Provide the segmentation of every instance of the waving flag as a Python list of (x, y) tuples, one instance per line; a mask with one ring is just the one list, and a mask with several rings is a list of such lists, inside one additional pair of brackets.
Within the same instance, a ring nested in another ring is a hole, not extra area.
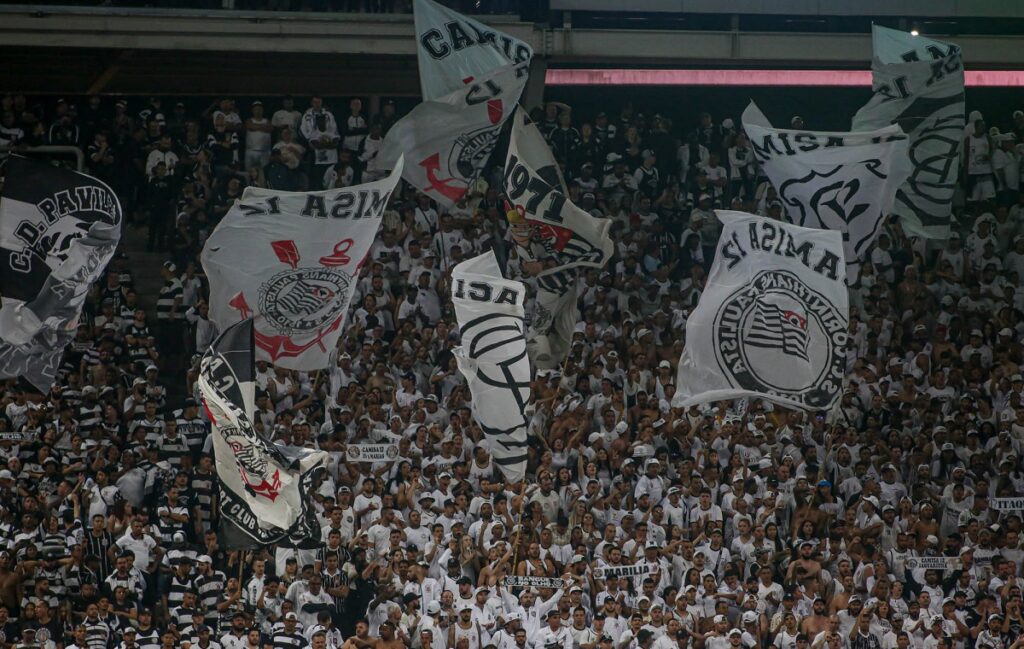
[(513, 112), (526, 82), (526, 69), (507, 65), (460, 87), (440, 99), (425, 101), (396, 123), (386, 134), (382, 154), (385, 167), (390, 167), (403, 153), (408, 163), (404, 169), (404, 179), (439, 203), (450, 207), (455, 204), (477, 178), (488, 162), (504, 123)]
[(12, 155), (7, 161), (3, 194), (0, 198), (0, 365), (0, 378), (21, 376), (45, 393), (52, 387), (65, 348), (74, 336), (89, 286), (99, 278), (119, 244), (122, 213), (117, 195), (103, 182), (83, 174)]
[(705, 289), (687, 322), (685, 346), (679, 364), (674, 407), (738, 398), (763, 398), (786, 406), (812, 410), (826, 410), (840, 398), (845, 374), (848, 304), (842, 235), (838, 231), (804, 228), (740, 212), (716, 211), (724, 227)]
[(913, 168), (910, 176), (897, 192), (893, 211), (900, 219), (903, 230), (908, 234), (929, 238), (948, 238), (953, 196), (958, 179), (960, 147), (965, 124), (964, 70), (959, 46), (875, 25), (873, 29), (873, 96), (853, 118), (853, 130), (870, 130), (893, 124), (899, 125), (909, 138), (909, 155)]
[(459, 264), (452, 270), (452, 297), (463, 344), (453, 351), (460, 369), (467, 380), (472, 396), (472, 411), (483, 432), (489, 452), (507, 480), (515, 482), (525, 478), (527, 451), (527, 421), (525, 410), (530, 397), (531, 371), (526, 349), (524, 314), (525, 287), (522, 283), (504, 279), (493, 253), (489, 251)]
[(285, 368), (308, 371), (327, 367), (329, 352), (335, 348), (356, 282), (358, 271), (375, 238), (384, 211), (401, 175), (401, 157), (393, 174), (379, 181), (346, 188), (314, 192), (286, 192), (248, 187), (208, 239), (200, 258), (210, 282), (210, 317), (222, 331), (235, 322), (255, 317), (254, 334), (258, 357)]
[(504, 175), (505, 189), (511, 203), (507, 211), (510, 233), (522, 271), (528, 276), (537, 278), (538, 289), (529, 334), (530, 355), (538, 369), (551, 369), (560, 364), (568, 351), (573, 328), (578, 318), (576, 310), (577, 270), (582, 267), (602, 268), (614, 252), (614, 246), (610, 236), (611, 220), (595, 217), (574, 205), (568, 198), (564, 180), (549, 147), (535, 126), (521, 112), (514, 117)]
[(850, 133), (832, 132), (814, 132), (772, 128), (757, 106), (751, 103), (743, 114), (744, 129), (750, 138), (753, 150), (775, 188), (792, 222), (801, 226), (835, 230), (842, 233), (846, 250), (847, 275), (852, 282), (857, 278), (861, 262), (880, 233), (886, 217), (890, 214), (897, 190), (912, 172), (907, 155), (908, 138), (897, 125), (891, 125), (874, 131)]
[(487, 77), (496, 69), (512, 64), (521, 70), (523, 79), (533, 53), (532, 48), (526, 43), (430, 0), (414, 0), (413, 8), (417, 45), (417, 58), (423, 99), (427, 101), (442, 98), (476, 80)]
[(310, 497), (326, 470), (328, 455), (323, 451), (285, 449), (270, 442), (254, 428), (251, 415), (254, 409), (255, 384), (253, 320), (247, 319), (226, 329), (205, 354), (201, 362), (198, 382), (212, 427), (212, 438), (219, 485), (223, 537), (228, 549), (248, 548), (282, 542), (301, 546), (306, 539), (320, 539), (320, 526)]

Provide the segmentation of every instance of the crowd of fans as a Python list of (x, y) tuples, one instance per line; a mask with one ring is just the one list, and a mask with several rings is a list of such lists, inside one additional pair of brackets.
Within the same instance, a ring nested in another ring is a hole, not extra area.
[[(396, 194), (357, 286), (343, 337), (327, 368), (309, 374), (258, 364), (257, 429), (280, 444), (324, 448), (333, 458), (329, 476), (313, 496), (324, 530), (319, 549), (226, 550), (218, 541), (215, 473), (195, 383), (199, 354), (215, 337), (197, 252), (246, 185), (289, 190), (344, 186), (380, 176), (380, 139), (398, 118), (391, 104), (368, 116), (360, 102), (328, 107), (320, 97), (254, 102), (217, 101), (200, 113), (157, 97), (141, 104), (99, 97), (36, 106), (9, 95), (0, 104), (0, 145), (65, 143), (85, 148), (89, 171), (119, 191), (131, 227), (147, 227), (149, 247), (167, 253), (159, 296), (137, 296), (131, 254), (118, 256), (92, 291), (57, 385), (41, 396), (12, 380), (0, 383), (0, 648), (453, 649), (1015, 649), (1023, 648), (1021, 512), (993, 509), (993, 499), (1024, 494), (1022, 372), (1024, 238), (1015, 137), (1024, 136), (1024, 114), (1009, 115), (1002, 134), (978, 122), (965, 133), (965, 171), (972, 170), (947, 242), (908, 239), (893, 221), (852, 286), (847, 389), (834, 411), (803, 414), (756, 401), (676, 408), (670, 405), (687, 316), (698, 300), (720, 230), (713, 208), (730, 207), (780, 218), (782, 211), (735, 119), (705, 113), (692, 127), (629, 107), (585, 116), (555, 101), (534, 112), (580, 206), (614, 222), (615, 256), (605, 269), (583, 274), (572, 352), (561, 370), (536, 375), (527, 485), (507, 484), (491, 459), (468, 409), (469, 394), (451, 352), (460, 340), (446, 291), (453, 265), (509, 238), (500, 185), (492, 174), (448, 212), (407, 186)], [(397, 439), (399, 456), (394, 462), (344, 462), (346, 444)], [(639, 577), (601, 578), (601, 569), (618, 565), (650, 566)], [(541, 587), (505, 586), (509, 575), (560, 578)], [(917, 557), (948, 557), (945, 570), (924, 569)]]

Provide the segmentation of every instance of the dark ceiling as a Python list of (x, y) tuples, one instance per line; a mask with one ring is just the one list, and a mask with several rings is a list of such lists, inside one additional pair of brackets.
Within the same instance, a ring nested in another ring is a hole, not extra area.
[(260, 54), (256, 53), (141, 50), (0, 47), (0, 69), (4, 70), (2, 89), (30, 94), (85, 94), (89, 92), (130, 95), (265, 95), (296, 94), (359, 95), (414, 96), (419, 94), (417, 68), (413, 57), (336, 55), (295, 53)]

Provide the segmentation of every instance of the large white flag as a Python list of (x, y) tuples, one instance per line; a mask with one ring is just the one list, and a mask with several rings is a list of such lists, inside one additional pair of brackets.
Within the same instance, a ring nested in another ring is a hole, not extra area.
[(527, 451), (527, 419), (525, 410), (530, 397), (531, 371), (526, 349), (524, 316), (525, 288), (522, 283), (504, 279), (493, 252), (488, 252), (460, 263), (452, 270), (452, 298), (461, 335), (461, 346), (453, 350), (461, 371), (466, 377), (472, 396), (472, 412), (484, 433), (488, 449), (506, 479), (515, 482), (525, 478)]
[(308, 539), (320, 540), (320, 527), (311, 496), (326, 468), (328, 457), (327, 452), (304, 449), (296, 450), (275, 445), (254, 428), (251, 418), (255, 399), (254, 334), (252, 319), (247, 319), (228, 328), (207, 350), (201, 362), (198, 383), (212, 427), (212, 441), (218, 478), (222, 539), (228, 549), (256, 547), (282, 542), (301, 546)]
[(420, 79), (423, 99), (434, 100), (446, 96), (471, 82), (487, 76), (495, 69), (511, 64), (524, 69), (528, 67), (533, 52), (530, 45), (430, 0), (414, 0), (413, 5)]
[(960, 48), (955, 45), (875, 25), (873, 29), (873, 96), (853, 118), (853, 130), (871, 130), (890, 124), (898, 124), (909, 137), (909, 155), (913, 168), (911, 175), (898, 191), (893, 209), (906, 233), (927, 238), (946, 238), (949, 233), (953, 196), (958, 178), (960, 148), (965, 122), (964, 73)]
[(724, 227), (706, 285), (696, 308), (687, 321), (685, 346), (679, 363), (675, 407), (743, 397), (764, 398), (784, 405), (811, 410), (829, 409), (840, 396), (845, 373), (848, 303), (842, 236), (838, 231), (804, 228), (740, 212), (716, 211)]
[(848, 278), (853, 282), (857, 277), (861, 262), (880, 233), (885, 219), (891, 211), (896, 192), (911, 173), (908, 156), (908, 138), (898, 126), (892, 125), (869, 132), (815, 132), (774, 128), (752, 101), (742, 116), (745, 131), (749, 136), (755, 154), (775, 188), (792, 222), (798, 225), (840, 231), (844, 238)]
[(504, 173), (505, 192), (511, 202), (507, 215), (520, 267), (526, 275), (537, 278), (538, 292), (530, 327), (530, 355), (539, 370), (557, 367), (568, 351), (573, 327), (577, 319), (576, 309), (577, 269), (583, 267), (602, 268), (613, 254), (614, 245), (610, 236), (611, 220), (595, 217), (571, 203), (562, 175), (549, 147), (536, 127), (519, 111), (514, 118)]
[(382, 154), (385, 167), (389, 167), (404, 154), (406, 161), (403, 178), (439, 203), (450, 207), (455, 204), (477, 178), (488, 162), (504, 123), (513, 113), (526, 82), (526, 71), (509, 65), (501, 68), (436, 100), (423, 102), (395, 124), (386, 134)]
[(360, 267), (374, 241), (384, 211), (401, 175), (401, 158), (392, 175), (379, 181), (346, 188), (312, 192), (285, 192), (249, 187), (209, 237), (200, 258), (210, 283), (210, 316), (222, 331), (235, 322), (254, 316), (257, 357), (285, 368), (308, 371), (327, 367), (329, 352), (335, 348)]

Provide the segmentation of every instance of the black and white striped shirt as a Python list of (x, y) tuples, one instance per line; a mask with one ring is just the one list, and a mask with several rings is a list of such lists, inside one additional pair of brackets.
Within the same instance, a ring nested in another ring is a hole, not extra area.
[(218, 622), (220, 615), (216, 607), (222, 596), (227, 579), (224, 573), (219, 571), (212, 571), (207, 575), (198, 575), (195, 580), (196, 588), (199, 594), (199, 603), (205, 608), (207, 619), (207, 625), (214, 629), (219, 628)]
[(185, 592), (189, 590), (195, 590), (195, 584), (191, 577), (180, 579), (175, 573), (171, 578), (168, 588), (167, 596), (168, 604), (168, 609), (173, 611), (181, 606)]
[(272, 645), (273, 649), (298, 649), (306, 645), (305, 639), (299, 632), (289, 633), (282, 629), (274, 633), (272, 639)]
[(107, 649), (112, 635), (111, 629), (108, 624), (98, 618), (91, 620), (87, 618), (83, 621), (86, 631), (86, 646), (89, 649)]
[(208, 432), (208, 428), (206, 422), (198, 417), (187, 419), (183, 417), (179, 411), (176, 415), (178, 432), (186, 439), (190, 451), (195, 454), (200, 452), (205, 442)]
[[(171, 312), (174, 307), (175, 300), (183, 297), (183, 287), (181, 282), (177, 277), (173, 277), (167, 280), (160, 290), (157, 302), (157, 318), (161, 321), (166, 321), (171, 319)], [(183, 320), (185, 310), (179, 303), (179, 307), (175, 315), (175, 320)]]
[(193, 491), (195, 500), (195, 505), (199, 508), (202, 522), (208, 522), (212, 520), (212, 515), (213, 497), (216, 477), (213, 472), (205, 473), (197, 470), (192, 474), (190, 485)]
[(93, 402), (91, 406), (84, 404), (78, 408), (78, 414), (79, 430), (86, 433), (99, 426), (102, 419), (102, 407), (97, 403)]
[(164, 436), (158, 441), (159, 455), (160, 460), (168, 462), (175, 470), (180, 470), (182, 463), (182, 458), (189, 453), (187, 441), (182, 435), (178, 434), (173, 439), (169, 436)]
[(101, 531), (99, 535), (95, 535), (91, 530), (84, 535), (86, 546), (86, 557), (90, 556), (98, 558), (98, 563), (100, 571), (98, 576), (100, 580), (105, 580), (107, 575), (112, 571), (113, 567), (110, 563), (108, 555), (108, 549), (112, 546), (114, 541), (112, 535), (105, 530)]
[(136, 638), (136, 642), (140, 649), (158, 649), (161, 645), (160, 635), (157, 629), (151, 628), (147, 630), (143, 630), (137, 627)]

